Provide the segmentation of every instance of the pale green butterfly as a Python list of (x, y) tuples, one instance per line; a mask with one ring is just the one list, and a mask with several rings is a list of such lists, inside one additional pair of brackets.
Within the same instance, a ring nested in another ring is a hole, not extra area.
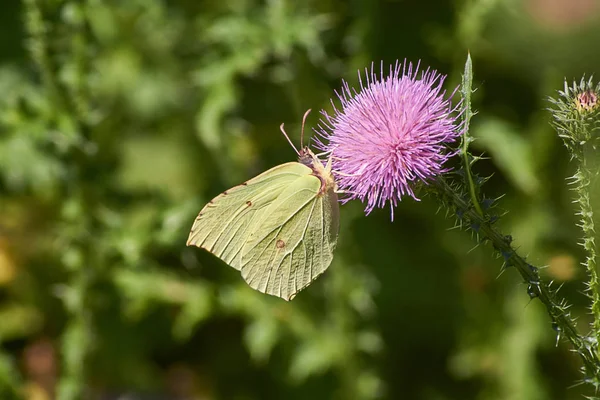
[[(249, 180), (224, 192), (210, 201), (200, 212), (193, 224), (187, 243), (206, 249), (240, 272), (246, 282), (258, 291), (290, 300), (299, 292), (325, 271), (331, 263), (337, 240), (339, 224), (339, 209), (336, 184), (331, 171), (331, 156), (325, 166), (307, 146), (298, 151), (285, 133), (283, 124), (279, 127), (298, 155), (298, 162), (291, 162), (276, 166)], [(310, 110), (304, 116), (302, 126), (302, 137), (304, 130), (304, 122)]]

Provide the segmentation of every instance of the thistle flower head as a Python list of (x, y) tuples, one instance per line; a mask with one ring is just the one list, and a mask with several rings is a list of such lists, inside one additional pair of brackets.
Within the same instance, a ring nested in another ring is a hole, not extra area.
[(588, 143), (594, 139), (600, 138), (600, 83), (594, 85), (591, 78), (587, 80), (583, 77), (579, 83), (573, 82), (570, 87), (565, 79), (564, 91), (558, 91), (558, 97), (548, 99), (555, 107), (550, 109), (553, 117), (553, 125), (567, 147), (572, 151), (576, 151), (577, 148)]
[(454, 141), (462, 132), (462, 124), (458, 123), (458, 106), (453, 106), (442, 87), (445, 77), (432, 70), (419, 71), (419, 65), (396, 62), (390, 69), (388, 74), (384, 75), (382, 62), (379, 77), (371, 66), (371, 71), (365, 69), (365, 80), (359, 75), (360, 88), (356, 91), (345, 82), (337, 95), (341, 104), (338, 109), (332, 99), (334, 111), (332, 115), (322, 110), (323, 117), (319, 125), (317, 147), (332, 154), (332, 168), (339, 188), (348, 194), (343, 200), (359, 199), (366, 203), (366, 214), (370, 213), (375, 207), (384, 207), (389, 201), (392, 211), (404, 195), (418, 200), (414, 192), (415, 183), (426, 183), (446, 171), (443, 164), (454, 153), (447, 151), (447, 144)]

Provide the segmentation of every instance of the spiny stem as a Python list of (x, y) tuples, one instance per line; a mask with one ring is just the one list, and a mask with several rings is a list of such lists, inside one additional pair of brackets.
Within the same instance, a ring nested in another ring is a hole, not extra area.
[(597, 256), (596, 250), (593, 208), (590, 201), (591, 193), (590, 187), (594, 173), (594, 168), (585, 153), (585, 147), (576, 147), (573, 153), (575, 158), (579, 163), (578, 170), (574, 177), (574, 182), (575, 186), (574, 190), (577, 194), (577, 198), (575, 202), (579, 205), (579, 210), (578, 214), (581, 219), (580, 227), (585, 235), (581, 244), (586, 252), (586, 259), (583, 264), (589, 274), (588, 293), (592, 301), (591, 308), (592, 314), (594, 318), (593, 323), (593, 331), (598, 341), (600, 341), (600, 282), (598, 275), (596, 260)]
[(573, 319), (568, 311), (568, 307), (557, 300), (555, 292), (551, 290), (550, 286), (541, 280), (537, 268), (526, 261), (511, 245), (511, 238), (500, 233), (492, 225), (492, 216), (485, 214), (481, 215), (458, 193), (448, 184), (444, 178), (439, 178), (434, 184), (444, 203), (452, 207), (472, 226), (477, 226), (476, 230), (485, 240), (489, 240), (497, 251), (502, 255), (507, 265), (515, 267), (528, 285), (528, 292), (531, 297), (537, 297), (544, 304), (557, 332), (565, 336), (582, 359), (587, 377), (596, 383), (600, 377), (600, 362), (595, 351), (595, 346), (578, 332)]
[(473, 205), (477, 213), (481, 216), (483, 215), (483, 211), (478, 201), (476, 189), (471, 170), (471, 164), (469, 158), (468, 146), (471, 138), (468, 134), (469, 130), (470, 121), (473, 114), (471, 108), (472, 78), (473, 80), (472, 61), (469, 52), (464, 70), (460, 92), (461, 92), (464, 110), (463, 119), (463, 130), (464, 134), (461, 137), (461, 155), (464, 166), (465, 180), (469, 189), (469, 194)]

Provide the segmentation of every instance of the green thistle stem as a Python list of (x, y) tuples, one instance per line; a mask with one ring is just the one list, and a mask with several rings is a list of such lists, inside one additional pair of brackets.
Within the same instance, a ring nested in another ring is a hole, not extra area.
[[(482, 217), (483, 211), (478, 201), (476, 188), (470, 166), (471, 165), (470, 156), (468, 150), (469, 143), (472, 139), (469, 135), (465, 134), (461, 136), (461, 144), (460, 151), (464, 166), (463, 170), (465, 173), (465, 180), (468, 186), (470, 198), (473, 205), (478, 214)], [(472, 117), (473, 113), (471, 109), (471, 100), (473, 73), (472, 70), (472, 61), (469, 53), (468, 54), (460, 90), (463, 101), (463, 105), (464, 113), (463, 117), (464, 125), (464, 132), (469, 132), (470, 121)]]
[(590, 188), (595, 168), (591, 164), (590, 157), (586, 157), (585, 150), (585, 146), (574, 147), (573, 155), (579, 163), (577, 173), (573, 176), (575, 186), (574, 190), (577, 194), (577, 198), (575, 202), (579, 205), (579, 210), (578, 214), (581, 219), (580, 226), (584, 234), (583, 240), (581, 243), (586, 252), (586, 259), (583, 263), (589, 275), (588, 290), (588, 294), (592, 300), (591, 309), (594, 318), (593, 325), (593, 331), (596, 337), (597, 341), (600, 341), (600, 281), (598, 277), (597, 265), (596, 260), (597, 258), (595, 238), (594, 217), (593, 209), (590, 201), (591, 193)]
[(541, 280), (537, 268), (526, 261), (523, 257), (518, 254), (511, 244), (511, 238), (502, 234), (492, 226), (492, 217), (485, 213), (481, 216), (469, 202), (465, 200), (461, 194), (457, 193), (443, 178), (439, 178), (434, 184), (437, 193), (446, 205), (452, 208), (460, 217), (462, 221), (470, 225), (483, 239), (491, 242), (494, 247), (503, 257), (507, 266), (514, 266), (528, 285), (528, 292), (531, 297), (537, 297), (544, 304), (558, 334), (566, 337), (582, 360), (587, 377), (597, 384), (600, 379), (600, 360), (596, 355), (595, 346), (577, 331), (574, 320), (569, 313), (567, 305), (557, 300), (556, 292), (551, 290), (550, 286)]

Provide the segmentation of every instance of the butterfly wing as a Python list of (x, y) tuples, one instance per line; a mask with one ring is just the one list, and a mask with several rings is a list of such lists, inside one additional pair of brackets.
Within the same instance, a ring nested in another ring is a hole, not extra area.
[(239, 270), (241, 250), (253, 231), (252, 226), (257, 220), (262, 220), (268, 207), (295, 181), (310, 174), (312, 170), (305, 165), (295, 162), (289, 162), (275, 167), (247, 181), (224, 192), (212, 200), (201, 210), (192, 227), (188, 238), (187, 245), (194, 245), (205, 249), (214, 254), (231, 266)]
[(282, 191), (260, 217), (253, 222), (249, 238), (241, 249), (241, 274), (250, 286), (262, 292), (290, 300), (298, 292), (307, 286), (328, 268), (333, 258), (333, 253), (337, 240), (339, 221), (339, 206), (333, 186), (321, 194), (322, 182), (317, 176), (310, 174), (298, 178)]

